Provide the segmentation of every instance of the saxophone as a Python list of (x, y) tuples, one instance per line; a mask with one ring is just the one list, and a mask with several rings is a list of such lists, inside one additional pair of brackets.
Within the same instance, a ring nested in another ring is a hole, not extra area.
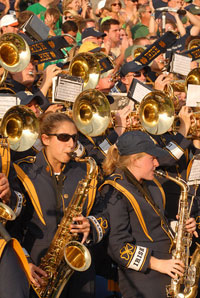
[(84, 271), (88, 269), (91, 263), (91, 256), (88, 249), (84, 245), (77, 241), (77, 235), (70, 233), (70, 226), (73, 222), (73, 218), (81, 214), (85, 200), (86, 200), (93, 178), (95, 178), (97, 174), (96, 169), (96, 163), (94, 159), (90, 157), (77, 160), (81, 162), (87, 162), (89, 169), (85, 179), (82, 179), (78, 184), (68, 207), (64, 211), (64, 215), (60, 223), (47, 252), (44, 257), (42, 257), (39, 267), (47, 273), (48, 277), (42, 277), (44, 283), (39, 288), (32, 284), (32, 287), (38, 296), (39, 297), (52, 298), (56, 298), (60, 297), (62, 291), (74, 271)]
[(172, 251), (172, 258), (181, 260), (185, 266), (185, 271), (183, 277), (179, 277), (178, 274), (175, 279), (171, 279), (171, 284), (166, 287), (167, 297), (178, 298), (196, 298), (198, 291), (198, 283), (200, 275), (200, 247), (198, 244), (190, 260), (190, 247), (192, 243), (191, 234), (187, 232), (185, 228), (185, 224), (187, 220), (190, 216), (189, 212), (187, 195), (188, 191), (188, 187), (185, 181), (178, 177), (174, 178), (163, 173), (164, 172), (156, 171), (156, 175), (167, 178), (176, 183), (181, 187), (181, 194), (179, 199), (178, 218), (178, 223), (176, 229), (176, 233), (173, 242), (174, 249)]

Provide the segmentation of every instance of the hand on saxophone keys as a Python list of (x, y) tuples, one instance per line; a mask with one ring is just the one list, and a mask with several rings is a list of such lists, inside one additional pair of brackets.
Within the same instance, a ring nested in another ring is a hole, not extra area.
[(31, 283), (35, 285), (37, 287), (38, 287), (42, 286), (45, 282), (45, 277), (47, 277), (47, 273), (40, 268), (35, 265), (31, 263), (29, 263), (29, 267), (31, 274)]
[(176, 279), (178, 275), (179, 276), (182, 277), (184, 273), (185, 269), (185, 265), (184, 264), (181, 260), (177, 259), (158, 259), (152, 256), (151, 256), (150, 260), (149, 267), (150, 268), (159, 272), (165, 274), (169, 275), (170, 277)]
[(70, 225), (70, 232), (73, 233), (82, 233), (83, 235), (83, 237), (81, 243), (83, 244), (87, 239), (89, 235), (90, 231), (90, 223), (88, 219), (82, 215), (78, 216), (73, 218), (74, 223)]
[(198, 234), (196, 230), (196, 220), (193, 218), (189, 218), (186, 222), (185, 229), (186, 227), (187, 232), (192, 234), (197, 238), (198, 238)]

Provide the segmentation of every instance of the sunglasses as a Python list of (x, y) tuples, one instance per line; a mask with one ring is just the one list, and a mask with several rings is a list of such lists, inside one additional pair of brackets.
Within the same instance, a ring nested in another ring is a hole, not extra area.
[(71, 134), (61, 133), (59, 134), (48, 134), (48, 136), (56, 136), (59, 141), (64, 142), (68, 142), (70, 139), (71, 137), (74, 142), (77, 142), (78, 136), (77, 134), (69, 135)]
[(114, 3), (110, 6), (120, 6), (121, 8), (121, 3)]

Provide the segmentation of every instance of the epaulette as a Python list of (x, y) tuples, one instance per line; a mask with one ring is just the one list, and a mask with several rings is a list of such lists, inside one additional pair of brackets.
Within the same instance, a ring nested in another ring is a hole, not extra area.
[(19, 164), (24, 163), (34, 163), (36, 160), (36, 156), (29, 156), (25, 157), (16, 161), (15, 163), (19, 165)]

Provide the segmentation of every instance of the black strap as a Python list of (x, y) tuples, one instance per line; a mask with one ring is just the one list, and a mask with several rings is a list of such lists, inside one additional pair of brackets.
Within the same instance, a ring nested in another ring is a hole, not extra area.
[(151, 205), (152, 205), (154, 209), (155, 209), (158, 215), (160, 216), (161, 220), (164, 224), (167, 230), (170, 234), (172, 238), (174, 237), (174, 233), (170, 226), (169, 225), (165, 217), (161, 212), (159, 207), (157, 206), (152, 197), (144, 181), (143, 182), (141, 185), (131, 172), (127, 169), (125, 169), (124, 173), (128, 181), (136, 186), (136, 187), (144, 197), (147, 202)]

